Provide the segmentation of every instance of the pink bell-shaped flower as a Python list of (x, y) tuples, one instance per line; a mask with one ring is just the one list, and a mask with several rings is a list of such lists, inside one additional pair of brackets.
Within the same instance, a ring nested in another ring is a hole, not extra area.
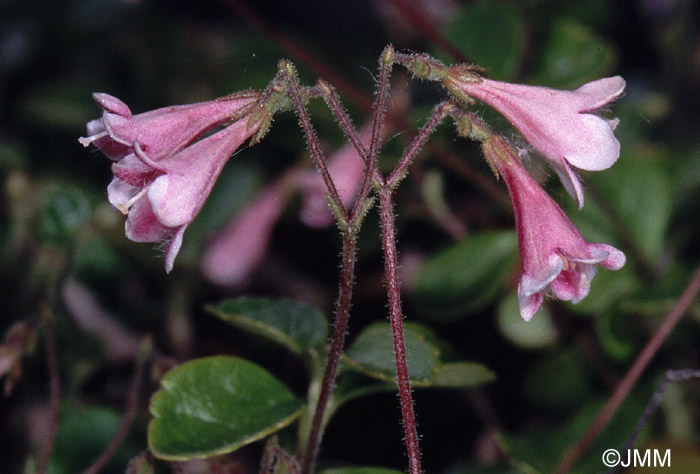
[(484, 153), (505, 182), (512, 200), (523, 270), (518, 287), (519, 306), (522, 317), (528, 322), (539, 308), (543, 300), (546, 288), (549, 287), (556, 298), (577, 303), (587, 296), (591, 281), (595, 274), (595, 264), (599, 264), (608, 269), (619, 270), (625, 263), (625, 255), (619, 250), (607, 244), (587, 243), (560, 207), (525, 170), (517, 156), (503, 138), (494, 136), (483, 144)]
[(623, 94), (626, 82), (619, 76), (605, 78), (588, 83), (573, 91), (563, 91), (542, 87), (505, 83), (475, 76), (473, 72), (458, 66), (452, 69), (446, 80), (448, 89), (476, 98), (488, 104), (498, 111), (514, 125), (528, 142), (549, 162), (559, 176), (564, 186), (576, 201), (580, 209), (584, 202), (582, 184), (572, 167), (592, 171), (607, 169), (619, 158), (620, 144), (613, 133), (619, 121), (615, 119), (607, 119), (594, 114), (595, 111), (608, 105)]
[[(201, 209), (225, 163), (228, 159), (243, 143), (260, 129), (261, 121), (251, 120), (257, 93), (246, 92), (207, 103), (168, 107), (133, 116), (123, 102), (106, 94), (94, 94), (95, 99), (104, 110), (104, 118), (88, 123), (89, 137), (79, 139), (85, 147), (92, 143), (116, 161), (112, 166), (114, 177), (108, 188), (108, 201), (128, 216), (125, 226), (127, 238), (137, 242), (167, 242), (165, 261), (166, 272), (170, 272), (180, 248), (185, 230)], [(197, 139), (214, 128), (224, 127), (203, 139)]]

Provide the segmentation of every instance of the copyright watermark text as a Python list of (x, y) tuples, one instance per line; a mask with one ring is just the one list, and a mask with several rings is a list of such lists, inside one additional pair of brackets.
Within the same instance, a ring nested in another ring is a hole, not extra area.
[(627, 467), (671, 467), (671, 450), (667, 449), (663, 452), (657, 449), (648, 449), (644, 450), (630, 449), (621, 452), (615, 449), (607, 449), (602, 455), (602, 460), (604, 465), (611, 468), (616, 466)]

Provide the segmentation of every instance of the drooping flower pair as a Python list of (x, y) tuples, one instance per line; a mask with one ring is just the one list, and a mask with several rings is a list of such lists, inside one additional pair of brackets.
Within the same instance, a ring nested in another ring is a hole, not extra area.
[[(581, 208), (584, 202), (582, 185), (572, 166), (586, 170), (602, 170), (610, 167), (619, 157), (620, 144), (613, 133), (618, 123), (617, 119), (609, 120), (591, 113), (610, 103), (622, 94), (626, 82), (619, 76), (603, 79), (586, 84), (574, 91), (561, 91), (548, 88), (505, 83), (478, 77), (468, 68), (456, 67), (447, 75), (446, 86), (457, 97), (474, 97), (492, 106), (511, 122), (556, 171), (565, 187)], [(494, 135), (482, 142), (484, 154), (494, 169), (504, 180), (512, 200), (523, 270), (518, 287), (520, 314), (528, 322), (540, 307), (548, 286), (557, 298), (577, 303), (587, 296), (595, 270), (595, 263), (616, 271), (625, 264), (625, 254), (610, 245), (587, 243), (559, 206), (526, 171), (514, 149), (501, 137)]]
[(498, 111), (514, 125), (528, 142), (548, 161), (560, 178), (565, 188), (576, 201), (579, 208), (583, 207), (584, 201), (582, 184), (572, 167), (590, 171), (604, 170), (612, 166), (619, 157), (620, 145), (613, 133), (618, 123), (619, 119), (606, 119), (593, 113), (620, 97), (625, 87), (625, 81), (619, 76), (601, 79), (584, 85), (574, 91), (565, 91), (542, 87), (506, 83), (479, 77), (461, 67), (453, 67), (446, 80), (446, 87), (453, 92), (482, 100)]
[(114, 177), (108, 188), (109, 201), (128, 216), (125, 226), (127, 238), (137, 242), (166, 242), (165, 269), (170, 272), (181, 245), (185, 230), (201, 209), (224, 165), (232, 154), (249, 138), (259, 131), (265, 119), (257, 102), (260, 94), (256, 92), (243, 92), (208, 102), (167, 107), (133, 116), (128, 106), (109, 94), (97, 93), (92, 96), (103, 109), (103, 117), (87, 124), (88, 137), (79, 139), (84, 146), (95, 145), (115, 162), (112, 166)]

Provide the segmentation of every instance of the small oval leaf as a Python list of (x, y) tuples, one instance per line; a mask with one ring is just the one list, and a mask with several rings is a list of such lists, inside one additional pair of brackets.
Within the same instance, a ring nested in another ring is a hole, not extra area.
[[(384, 380), (394, 380), (396, 376), (396, 365), (394, 351), (392, 331), (389, 323), (381, 321), (373, 324), (363, 330), (346, 352), (346, 361), (354, 368), (372, 377)], [(409, 376), (414, 383), (428, 383), (432, 378), (440, 363), (440, 350), (419, 330), (413, 329), (409, 323), (404, 326), (404, 340), (409, 370)]]
[(223, 301), (215, 306), (208, 306), (207, 310), (224, 320), (241, 328), (260, 335), (285, 346), (294, 353), (300, 354), (305, 350), (324, 342), (327, 336), (328, 324), (321, 311), (309, 303), (280, 299), (242, 297)]
[[(440, 357), (453, 352), (448, 343), (440, 339), (427, 327), (414, 323), (406, 323), (404, 329), (404, 339), (411, 382), (416, 387), (431, 387), (458, 388), (480, 385), (495, 380), (495, 373), (480, 363), (464, 361), (444, 363)], [(365, 383), (359, 380), (349, 384), (343, 383), (348, 374), (344, 374), (339, 383), (340, 391), (345, 393), (340, 397), (348, 399), (372, 393), (395, 389), (396, 366), (391, 326), (386, 322), (378, 322), (365, 329), (348, 349), (345, 360), (349, 367), (367, 376), (392, 383), (384, 385)]]
[(148, 446), (156, 457), (167, 460), (183, 460), (209, 457), (234, 451), (242, 446), (262, 438), (292, 423), (301, 413), (304, 403), (285, 386), (265, 370), (251, 362), (236, 357), (216, 356), (191, 361), (175, 368), (166, 374), (161, 382), (162, 388), (151, 397), (150, 411), (153, 416), (148, 428)]

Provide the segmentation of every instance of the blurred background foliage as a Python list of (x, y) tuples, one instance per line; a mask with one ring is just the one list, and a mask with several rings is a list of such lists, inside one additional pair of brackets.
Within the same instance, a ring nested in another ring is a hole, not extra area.
[[(308, 229), (298, 219), (300, 199), (294, 198), (275, 228), (267, 255), (243, 287), (225, 288), (210, 285), (201, 275), (197, 262), (210, 236), (271, 180), (305, 158), (306, 149), (292, 113), (280, 115), (264, 141), (231, 159), (201, 215), (189, 229), (174, 272), (166, 277), (158, 250), (125, 239), (122, 216), (107, 203), (105, 189), (111, 177), (107, 159), (77, 144), (86, 122), (100, 115), (89, 94), (102, 90), (122, 99), (137, 113), (167, 105), (211, 99), (240, 89), (263, 88), (275, 74), (278, 58), (292, 59), (309, 85), (320, 74), (288, 47), (292, 42), (330, 73), (338, 74), (368, 101), (372, 97), (377, 56), (388, 42), (401, 51), (426, 51), (450, 63), (458, 60), (413, 21), (399, 1), (322, 0), (249, 2), (204, 0), (0, 0), (0, 297), (1, 329), (50, 313), (56, 330), (63, 405), (50, 473), (72, 473), (86, 468), (114, 436), (123, 410), (139, 339), (150, 333), (158, 353), (178, 361), (215, 354), (241, 355), (261, 364), (303, 397), (306, 377), (299, 362), (205, 312), (204, 305), (235, 295), (263, 295), (308, 301), (332, 315), (340, 245), (335, 229)], [(692, 0), (557, 0), (495, 1), (421, 0), (413, 3), (425, 12), (420, 19), (436, 28), (462, 56), (489, 69), (492, 78), (570, 89), (602, 76), (620, 74), (627, 80), (627, 93), (609, 112), (620, 121), (621, 158), (609, 171), (584, 174), (587, 201), (579, 212), (554, 178), (547, 186), (589, 241), (611, 243), (628, 254), (628, 265), (618, 272), (599, 271), (588, 298), (578, 305), (548, 301), (529, 325), (518, 317), (515, 290), (519, 273), (516, 238), (505, 188), (494, 182), (475, 145), (456, 138), (450, 126), (444, 124), (396, 196), (407, 319), (427, 324), (462, 357), (483, 362), (497, 374), (497, 381), (479, 389), (416, 391), (424, 466), (428, 472), (514, 472), (527, 466), (548, 473), (583, 431), (683, 289), (700, 258), (700, 5)], [(405, 459), (396, 397), (388, 392), (348, 403), (329, 425), (321, 456), (322, 465), (365, 464), (403, 469)], [(43, 338), (22, 348), (22, 374), (0, 406), (0, 471), (19, 472), (35, 463), (48, 422), (48, 379)], [(600, 472), (602, 450), (622, 445), (666, 369), (698, 368), (700, 307), (697, 302), (658, 354), (615, 418), (575, 472)], [(700, 382), (674, 384), (640, 440), (640, 446), (673, 449), (674, 473), (684, 461), (700, 466)], [(386, 318), (377, 217), (370, 214), (361, 237), (350, 340), (371, 323)], [(412, 126), (419, 127), (444, 94), (432, 84), (414, 83), (397, 67), (393, 89), (409, 94)], [(146, 402), (127, 440), (105, 472), (122, 472), (129, 459), (145, 449)], [(329, 151), (342, 144), (342, 136), (321, 103), (310, 105), (321, 138)], [(261, 449), (256, 445), (234, 453), (226, 465), (254, 472)], [(393, 127), (384, 149), (386, 164), (396, 160), (411, 130)], [(358, 95), (336, 83), (357, 125), (368, 115)], [(478, 105), (478, 113), (510, 138), (518, 138), (498, 114)], [(548, 171), (533, 158), (532, 171), (545, 181)], [(144, 389), (144, 399), (158, 387), (155, 378)]]

